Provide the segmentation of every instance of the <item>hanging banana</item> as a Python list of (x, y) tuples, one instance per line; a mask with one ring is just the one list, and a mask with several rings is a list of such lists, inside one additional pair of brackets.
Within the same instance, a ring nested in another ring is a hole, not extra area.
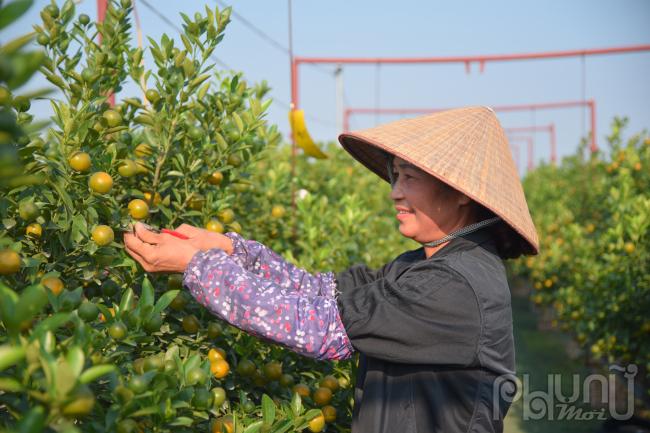
[(303, 149), (306, 155), (314, 157), (315, 158), (324, 159), (328, 156), (319, 149), (310, 136), (307, 130), (304, 117), (304, 110), (291, 110), (289, 113), (289, 121), (294, 139), (297, 145)]

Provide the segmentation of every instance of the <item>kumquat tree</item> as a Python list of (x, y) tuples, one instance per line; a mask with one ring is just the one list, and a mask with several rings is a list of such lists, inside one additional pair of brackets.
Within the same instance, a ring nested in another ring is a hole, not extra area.
[[(349, 174), (341, 168), (322, 193), (317, 183), (322, 173), (313, 171), (299, 180), (298, 212), (303, 243), (293, 244), (289, 223), (291, 201), (289, 165), (274, 162), (289, 155), (278, 146), (280, 134), (263, 119), (269, 103), (266, 84), (250, 86), (241, 74), (220, 71), (209, 61), (229, 22), (230, 9), (208, 9), (192, 18), (184, 16), (180, 47), (166, 36), (149, 43), (154, 69), (143, 67), (143, 50), (130, 45), (131, 1), (111, 1), (104, 22), (92, 22), (86, 14), (76, 15), (74, 1), (45, 6), (35, 32), (0, 46), (2, 71), (0, 93), (2, 108), (2, 181), (0, 249), (0, 315), (2, 322), (0, 354), (0, 424), (9, 431), (28, 432), (51, 431), (158, 431), (267, 432), (344, 430), (333, 422), (349, 417), (351, 393), (350, 362), (321, 364), (252, 337), (212, 317), (182, 290), (180, 275), (146, 275), (124, 251), (121, 236), (129, 224), (139, 220), (156, 227), (171, 227), (185, 222), (219, 232), (232, 231), (262, 240), (307, 266), (340, 269), (350, 260), (387, 260), (357, 249), (351, 220), (365, 219), (385, 203), (371, 197), (368, 203), (354, 202), (356, 188), (338, 189), (335, 184)], [(30, 116), (30, 98), (49, 98), (53, 114), (49, 125)], [(321, 239), (315, 230), (325, 223), (345, 244), (323, 244), (318, 257), (307, 254)], [(52, 87), (41, 92), (20, 94), (20, 87), (32, 74), (43, 74)], [(30, 2), (16, 1), (2, 4), (2, 26), (21, 16)], [(127, 79), (139, 84), (145, 99), (120, 93)], [(34, 39), (43, 49), (25, 49)], [(360, 173), (362, 183), (372, 181), (370, 174)], [(114, 106), (109, 101), (116, 92), (121, 96)], [(370, 220), (365, 233), (374, 230)]]

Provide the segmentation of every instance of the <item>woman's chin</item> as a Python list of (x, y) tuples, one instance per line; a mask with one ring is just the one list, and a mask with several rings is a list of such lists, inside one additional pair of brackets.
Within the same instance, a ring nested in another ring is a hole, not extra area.
[(402, 223), (400, 223), (399, 228), (400, 233), (404, 236), (408, 238), (412, 238), (415, 236), (415, 232), (411, 229), (410, 229), (408, 224)]

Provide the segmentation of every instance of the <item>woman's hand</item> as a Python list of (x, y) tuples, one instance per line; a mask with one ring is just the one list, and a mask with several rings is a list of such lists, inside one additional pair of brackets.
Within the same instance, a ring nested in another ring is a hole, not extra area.
[(162, 233), (160, 234), (145, 229), (141, 223), (136, 223), (135, 228), (135, 234), (125, 233), (124, 240), (126, 251), (137, 261), (141, 264), (145, 271), (150, 272), (184, 272), (192, 258), (200, 249), (189, 240), (184, 240), (169, 234)]
[(190, 238), (185, 242), (191, 242), (194, 246), (202, 251), (206, 251), (210, 249), (217, 248), (224, 250), (229, 256), (233, 251), (233, 245), (231, 239), (222, 234), (195, 227), (187, 224), (182, 224), (174, 230)]

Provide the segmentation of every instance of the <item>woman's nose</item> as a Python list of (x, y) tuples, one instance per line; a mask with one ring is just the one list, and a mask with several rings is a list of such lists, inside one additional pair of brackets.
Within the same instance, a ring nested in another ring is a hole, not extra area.
[(403, 192), (401, 188), (399, 180), (394, 183), (393, 183), (391, 187), (390, 198), (395, 201), (395, 200), (399, 200), (403, 198)]

